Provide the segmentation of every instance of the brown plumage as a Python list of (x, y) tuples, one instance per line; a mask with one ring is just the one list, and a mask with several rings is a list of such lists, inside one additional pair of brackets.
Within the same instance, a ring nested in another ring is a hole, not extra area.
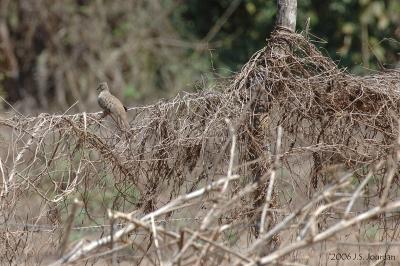
[(129, 129), (129, 125), (127, 117), (127, 108), (122, 104), (120, 100), (110, 93), (108, 86), (106, 82), (104, 82), (99, 84), (97, 88), (98, 98), (97, 98), (99, 106), (104, 110), (104, 116), (108, 115), (109, 114), (113, 115), (117, 120), (121, 127), (126, 130)]

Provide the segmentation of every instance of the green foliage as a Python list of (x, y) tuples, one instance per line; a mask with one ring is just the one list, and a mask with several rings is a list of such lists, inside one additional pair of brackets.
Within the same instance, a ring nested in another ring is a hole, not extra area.
[(379, 226), (379, 224), (373, 224), (369, 226), (368, 226), (365, 231), (365, 240), (371, 241), (375, 240), (378, 232)]
[[(212, 43), (217, 41), (221, 46), (213, 51), (213, 59), (216, 67), (221, 69), (228, 68), (235, 71), (241, 68), (244, 62), (246, 62), (253, 53), (258, 50), (266, 44), (265, 40), (268, 34), (273, 28), (273, 23), (276, 12), (275, 1), (248, 0), (242, 1), (236, 9), (213, 39), (209, 40)], [(183, 38), (195, 39), (200, 40), (204, 38), (229, 6), (232, 1), (204, 0), (206, 1), (190, 0), (179, 6), (172, 17), (174, 24), (181, 34)]]
[(351, 180), (351, 183), (354, 187), (359, 185), (360, 184), (360, 180), (355, 176), (352, 176), (350, 180)]
[[(400, 42), (400, 2), (396, 0), (347, 0), (335, 1), (306, 0), (298, 2), (297, 31), (303, 30), (307, 19), (310, 18), (311, 33), (327, 41), (317, 44), (326, 50), (329, 56), (338, 61), (341, 66), (348, 67), (355, 72), (365, 72), (365, 67), (375, 69), (381, 66), (388, 67), (394, 67), (399, 60)], [(236, 71), (246, 62), (251, 54), (265, 45), (265, 39), (272, 30), (275, 22), (276, 8), (275, 1), (243, 0), (238, 7), (211, 42), (219, 41), (222, 45), (213, 51), (214, 64), (217, 70), (227, 68)], [(201, 0), (190, 0), (179, 6), (173, 17), (174, 24), (183, 37), (200, 40), (206, 36), (209, 31), (223, 14), (232, 1)]]
[(237, 231), (233, 230), (226, 230), (228, 231), (224, 232), (224, 240), (227, 241), (228, 245), (231, 246), (235, 245), (239, 239), (239, 233)]
[(128, 99), (132, 99), (136, 100), (140, 98), (142, 94), (134, 85), (127, 85), (123, 91), (123, 96)]

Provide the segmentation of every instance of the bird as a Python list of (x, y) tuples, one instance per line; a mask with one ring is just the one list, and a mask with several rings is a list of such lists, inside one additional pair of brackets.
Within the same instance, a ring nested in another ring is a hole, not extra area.
[(117, 120), (118, 124), (125, 130), (129, 129), (129, 125), (127, 115), (127, 109), (118, 98), (112, 95), (106, 82), (101, 82), (98, 86), (96, 90), (98, 94), (97, 100), (99, 105), (103, 110), (103, 114), (102, 118), (108, 115), (114, 115)]

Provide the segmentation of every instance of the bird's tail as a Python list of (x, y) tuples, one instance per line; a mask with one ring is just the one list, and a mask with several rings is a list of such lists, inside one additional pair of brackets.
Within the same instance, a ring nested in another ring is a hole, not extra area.
[(128, 121), (126, 113), (125, 113), (121, 115), (118, 120), (119, 120), (118, 123), (120, 126), (122, 131), (126, 138), (127, 139), (131, 137), (130, 129), (130, 125)]

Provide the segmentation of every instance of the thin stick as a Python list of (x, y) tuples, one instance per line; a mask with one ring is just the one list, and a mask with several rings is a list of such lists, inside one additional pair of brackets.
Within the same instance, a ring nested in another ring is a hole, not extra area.
[(196, 238), (198, 238), (206, 242), (215, 247), (233, 255), (244, 261), (248, 263), (252, 262), (252, 259), (248, 258), (235, 251), (230, 249), (223, 245), (207, 238), (199, 234), (195, 234), (198, 232), (195, 232), (188, 228), (185, 228), (184, 231), (196, 236)]
[(63, 239), (62, 239), (59, 251), (60, 257), (63, 257), (64, 254), (67, 246), (68, 241), (71, 231), (75, 215), (77, 211), (78, 207), (82, 206), (84, 204), (75, 198), (73, 202), (70, 214), (66, 222), (66, 225), (65, 230), (63, 234)]
[(334, 194), (334, 193), (338, 188), (346, 186), (351, 183), (347, 180), (353, 175), (350, 173), (345, 175), (341, 178), (337, 184), (332, 185), (328, 187), (323, 191), (317, 195), (310, 201), (306, 203), (295, 211), (289, 215), (281, 222), (277, 224), (270, 230), (266, 233), (260, 237), (248, 248), (249, 252), (247, 253), (254, 253), (257, 248), (270, 239), (276, 234), (288, 226), (289, 223), (296, 217), (312, 206), (317, 202)]
[(203, 195), (207, 192), (215, 190), (221, 185), (226, 183), (228, 179), (229, 180), (231, 181), (239, 178), (241, 176), (237, 175), (232, 175), (230, 178), (226, 177), (222, 179), (220, 179), (200, 189), (185, 195), (180, 196), (173, 200), (169, 203), (151, 213), (148, 214), (144, 216), (141, 220), (149, 220), (151, 216), (151, 215), (158, 216), (167, 213), (176, 206), (184, 203), (195, 198), (197, 198)]
[(68, 261), (70, 257), (74, 254), (83, 246), (84, 241), (82, 238), (74, 247), (70, 252), (65, 255), (60, 259), (49, 265), (50, 266), (58, 266), (63, 264)]
[(350, 198), (342, 198), (338, 200), (325, 205), (322, 205), (317, 208), (311, 215), (310, 219), (306, 225), (300, 233), (298, 238), (296, 239), (299, 240), (300, 240), (304, 238), (309, 228), (313, 229), (312, 230), (312, 236), (314, 236), (317, 234), (316, 229), (316, 225), (317, 217), (324, 211), (332, 207), (342, 203), (346, 202), (350, 200)]
[[(211, 245), (210, 243), (206, 243), (202, 249), (200, 255), (199, 255), (197, 260), (195, 264), (195, 266), (199, 266), (202, 265), (203, 260), (205, 256), (206, 256), (210, 249)], [(219, 230), (218, 229), (214, 229), (212, 233), (210, 241), (212, 241), (212, 242), (217, 240), (219, 234)]]
[[(227, 188), (229, 183), (232, 179), (232, 171), (235, 152), (236, 139), (236, 135), (233, 127), (229, 119), (225, 119), (226, 124), (227, 123), (232, 135), (232, 142), (231, 146), (230, 161), (227, 174), (227, 178), (225, 180), (223, 187), (222, 187), (220, 196), (213, 205), (207, 213), (201, 224), (199, 231), (202, 231), (206, 229), (211, 222), (212, 218), (216, 216), (215, 210), (218, 206), (218, 199), (222, 198), (222, 197), (226, 191)], [(187, 242), (183, 247), (175, 256), (172, 262), (172, 264), (176, 264), (180, 259), (188, 248), (190, 247), (192, 243), (196, 238), (196, 237), (199, 233), (200, 232), (196, 232)]]
[(395, 209), (400, 208), (400, 200), (395, 202), (389, 203), (384, 207), (378, 206), (371, 209), (353, 218), (346, 220), (342, 220), (336, 224), (330, 227), (326, 230), (318, 234), (314, 238), (299, 241), (284, 247), (260, 259), (254, 263), (247, 264), (247, 266), (261, 264), (266, 264), (271, 263), (284, 256), (294, 251), (294, 250), (298, 250), (316, 243), (327, 239), (331, 237), (337, 233), (346, 229), (355, 224), (359, 223), (375, 216), (381, 213)]
[(230, 179), (230, 178), (232, 175), (233, 167), (235, 156), (236, 143), (237, 139), (235, 131), (233, 126), (230, 120), (226, 118), (225, 121), (228, 125), (228, 127), (232, 137), (232, 141), (231, 145), (230, 156), (229, 164), (227, 174), (227, 178), (221, 191), (221, 193), (224, 193), (226, 190), (228, 186)]
[(25, 117), (27, 116), (25, 116), (17, 110), (16, 110), (12, 104), (11, 104), (6, 100), (2, 97), (0, 95), (0, 99), (4, 101), (7, 105), (13, 109), (19, 116), (27, 118)]
[(37, 122), (34, 127), (35, 129), (30, 138), (21, 150), (16, 157), (13, 167), (10, 173), (8, 182), (11, 184), (12, 183), (14, 178), (17, 173), (17, 166), (19, 165), (20, 161), (23, 157), (25, 153), (29, 150), (30, 146), (33, 145), (34, 141), (34, 140), (39, 133), (40, 135), (40, 130), (47, 120), (43, 119)]
[(282, 140), (283, 130), (281, 126), (278, 126), (277, 133), (277, 139), (275, 151), (275, 160), (272, 166), (269, 182), (266, 197), (264, 206), (262, 211), (260, 225), (260, 234), (263, 234), (265, 230), (265, 224), (267, 211), (269, 210), (271, 203), (272, 194), (275, 181), (276, 173), (276, 171), (278, 167), (280, 158), (280, 154), (281, 144)]
[[(147, 221), (153, 216), (155, 217), (169, 212), (171, 208), (175, 208), (177, 204), (178, 205), (184, 203), (189, 200), (199, 197), (205, 194), (206, 192), (211, 191), (217, 189), (221, 185), (225, 183), (227, 178), (222, 178), (210, 184), (205, 187), (191, 193), (184, 195), (180, 196), (174, 200), (157, 210), (153, 212), (148, 214), (141, 218), (142, 221)], [(111, 236), (105, 236), (105, 237), (95, 240), (80, 248), (72, 255), (68, 258), (68, 262), (72, 262), (91, 251), (99, 247), (109, 244), (111, 240)], [(136, 225), (130, 224), (123, 228), (117, 231), (113, 236), (114, 241), (118, 241), (121, 237), (135, 230)], [(234, 180), (240, 177), (237, 175), (233, 175), (229, 180)]]
[[(152, 226), (148, 225), (147, 223), (133, 217), (132, 215), (119, 212), (115, 211), (113, 211), (113, 215), (115, 219), (120, 218), (133, 223), (134, 224), (139, 227), (141, 227), (148, 231), (148, 232), (152, 232)], [(159, 232), (164, 234), (170, 237), (175, 239), (179, 239), (179, 234), (169, 231), (157, 226), (156, 228)]]
[(3, 196), (8, 194), (8, 186), (6, 178), (4, 172), (3, 165), (1, 157), (0, 158), (0, 170), (2, 175), (3, 183), (4, 190), (1, 191), (0, 198), (4, 197)]
[(211, 29), (203, 39), (202, 42), (206, 42), (206, 43), (211, 41), (219, 31), (229, 18), (238, 7), (241, 1), (242, 0), (235, 0), (231, 2), (229, 6), (222, 15), (217, 21)]
[(373, 176), (375, 171), (379, 169), (382, 165), (383, 164), (383, 160), (380, 160), (377, 165), (371, 169), (367, 175), (361, 183), (357, 188), (352, 197), (348, 205), (344, 214), (345, 219), (349, 214), (357, 198), (359, 198), (361, 192), (365, 186)]
[(386, 204), (393, 179), (396, 173), (398, 168), (400, 147), (400, 119), (397, 118), (397, 116), (396, 115), (397, 120), (398, 128), (398, 133), (397, 142), (395, 146), (394, 151), (393, 160), (391, 161), (392, 165), (388, 172), (387, 171), (386, 184), (381, 197), (380, 204), (382, 206)]
[(154, 216), (151, 216), (151, 226), (153, 235), (154, 243), (156, 248), (157, 254), (160, 264), (161, 265), (163, 265), (163, 259), (162, 261), (161, 251), (159, 245), (157, 234), (157, 232), (154, 220)]
[[(109, 208), (108, 210), (108, 215), (110, 219), (110, 232), (111, 242), (110, 246), (111, 250), (114, 250), (114, 238), (113, 240), (114, 231), (115, 227), (114, 229), (115, 220), (116, 220), (112, 214), (111, 210)], [(112, 265), (115, 266), (117, 262), (116, 259), (116, 254), (114, 251), (112, 254)]]

